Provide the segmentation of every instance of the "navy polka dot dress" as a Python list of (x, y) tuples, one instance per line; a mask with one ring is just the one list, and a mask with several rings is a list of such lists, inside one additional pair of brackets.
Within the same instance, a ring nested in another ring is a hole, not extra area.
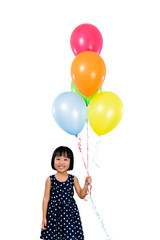
[(51, 184), (50, 195), (50, 199), (48, 203), (47, 216), (47, 229), (45, 230), (41, 229), (41, 233), (40, 237), (41, 239), (50, 240), (84, 240), (83, 230), (82, 227), (81, 220), (78, 208), (76, 203), (73, 197), (74, 193), (74, 188), (73, 190), (74, 182), (74, 176), (70, 174), (69, 173), (68, 178), (65, 182), (61, 182), (56, 179), (54, 175), (50, 176)]

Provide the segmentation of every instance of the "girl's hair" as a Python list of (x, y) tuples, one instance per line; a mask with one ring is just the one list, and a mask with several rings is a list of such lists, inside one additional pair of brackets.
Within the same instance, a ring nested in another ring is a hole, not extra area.
[(56, 170), (54, 166), (54, 161), (56, 156), (65, 156), (70, 159), (70, 165), (68, 170), (73, 170), (74, 162), (74, 158), (72, 150), (70, 148), (63, 146), (59, 146), (61, 147), (56, 148), (54, 152), (53, 153), (51, 161), (51, 167), (55, 170)]

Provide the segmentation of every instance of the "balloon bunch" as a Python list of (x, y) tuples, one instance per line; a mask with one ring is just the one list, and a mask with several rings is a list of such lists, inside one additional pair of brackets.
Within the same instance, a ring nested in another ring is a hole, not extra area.
[(62, 129), (68, 133), (76, 136), (80, 133), (84, 126), (88, 115), (89, 122), (93, 130), (98, 136), (103, 135), (109, 132), (118, 125), (121, 119), (123, 114), (123, 105), (121, 99), (115, 94), (111, 92), (102, 92), (102, 85), (105, 79), (106, 73), (106, 68), (105, 64), (103, 60), (99, 55), (101, 51), (103, 43), (103, 39), (101, 34), (99, 30), (94, 26), (90, 24), (82, 24), (75, 28), (71, 35), (70, 42), (72, 50), (76, 57), (74, 59), (71, 66), (71, 75), (72, 79), (71, 86), (71, 92), (65, 92), (59, 95), (55, 100), (53, 106), (53, 115), (57, 123)]
[[(78, 136), (87, 121), (87, 140), (88, 138), (88, 120), (91, 127), (95, 133), (99, 136), (103, 135), (109, 132), (117, 126), (121, 119), (123, 114), (123, 104), (120, 98), (115, 93), (106, 91), (102, 92), (102, 85), (105, 79), (106, 73), (106, 67), (104, 61), (100, 55), (103, 44), (103, 39), (101, 33), (98, 28), (90, 24), (82, 24), (75, 28), (71, 35), (70, 41), (71, 47), (75, 57), (71, 65), (71, 91), (61, 93), (55, 100), (53, 104), (53, 116), (58, 125), (65, 131), (70, 134), (75, 135), (79, 141), (78, 143), (80, 152), (82, 153), (81, 144), (81, 140)], [(88, 193), (89, 194), (94, 209), (101, 222), (103, 229), (105, 230), (103, 222), (98, 213), (91, 197), (90, 189)], [(83, 156), (82, 158), (88, 174), (88, 161), (86, 166)], [(88, 153), (88, 145), (87, 147), (87, 155)], [(109, 238), (107, 234), (105, 235)]]

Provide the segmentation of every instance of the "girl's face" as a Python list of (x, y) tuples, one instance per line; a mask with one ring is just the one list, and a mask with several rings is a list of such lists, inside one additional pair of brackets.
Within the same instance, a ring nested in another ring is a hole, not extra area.
[(64, 155), (60, 156), (56, 156), (54, 162), (54, 166), (57, 171), (62, 173), (68, 170), (70, 165), (70, 159), (68, 158), (66, 152)]

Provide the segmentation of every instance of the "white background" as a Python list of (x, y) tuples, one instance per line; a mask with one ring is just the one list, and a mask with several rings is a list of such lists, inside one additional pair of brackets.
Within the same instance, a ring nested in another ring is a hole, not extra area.
[[(65, 91), (70, 91), (71, 76), (70, 69), (74, 56), (70, 47), (70, 36), (75, 27), (83, 23), (90, 23), (98, 27), (103, 37), (103, 47), (101, 55), (105, 62), (107, 70), (107, 74), (103, 87), (103, 91), (112, 91), (120, 97), (124, 105), (124, 115), (119, 125), (111, 132), (101, 137), (101, 142), (98, 148), (97, 160), (101, 161), (101, 169), (93, 165), (90, 173), (93, 179), (92, 197), (102, 218), (110, 236), (115, 240), (160, 240), (159, 226), (160, 222), (160, 202), (159, 187), (160, 179), (159, 168), (160, 154), (159, 150), (160, 122), (159, 106), (160, 102), (159, 86), (160, 76), (160, 40), (159, 23), (160, 19), (158, 1), (150, 1), (136, 0), (132, 1), (122, 0), (105, 1), (99, 0), (40, 1), (42, 0), (13, 1), (1, 0), (0, 5), (0, 164), (0, 196), (0, 217), (1, 239), (6, 240), (14, 239), (19, 240), (39, 240), (42, 216), (42, 202), (46, 177), (55, 173), (50, 166), (50, 160), (54, 149), (60, 145), (67, 145), (73, 149), (75, 157), (75, 169), (69, 173), (77, 175), (82, 187), (86, 175), (75, 137), (61, 130), (52, 117), (52, 104), (57, 95)], [(91, 207), (91, 203), (78, 199), (75, 193), (76, 200), (81, 214), (86, 240), (99, 239), (106, 239), (103, 230)], [(89, 127), (90, 165), (95, 151), (94, 147), (98, 137)], [(84, 148), (84, 157), (86, 146), (86, 126), (80, 135)]]

